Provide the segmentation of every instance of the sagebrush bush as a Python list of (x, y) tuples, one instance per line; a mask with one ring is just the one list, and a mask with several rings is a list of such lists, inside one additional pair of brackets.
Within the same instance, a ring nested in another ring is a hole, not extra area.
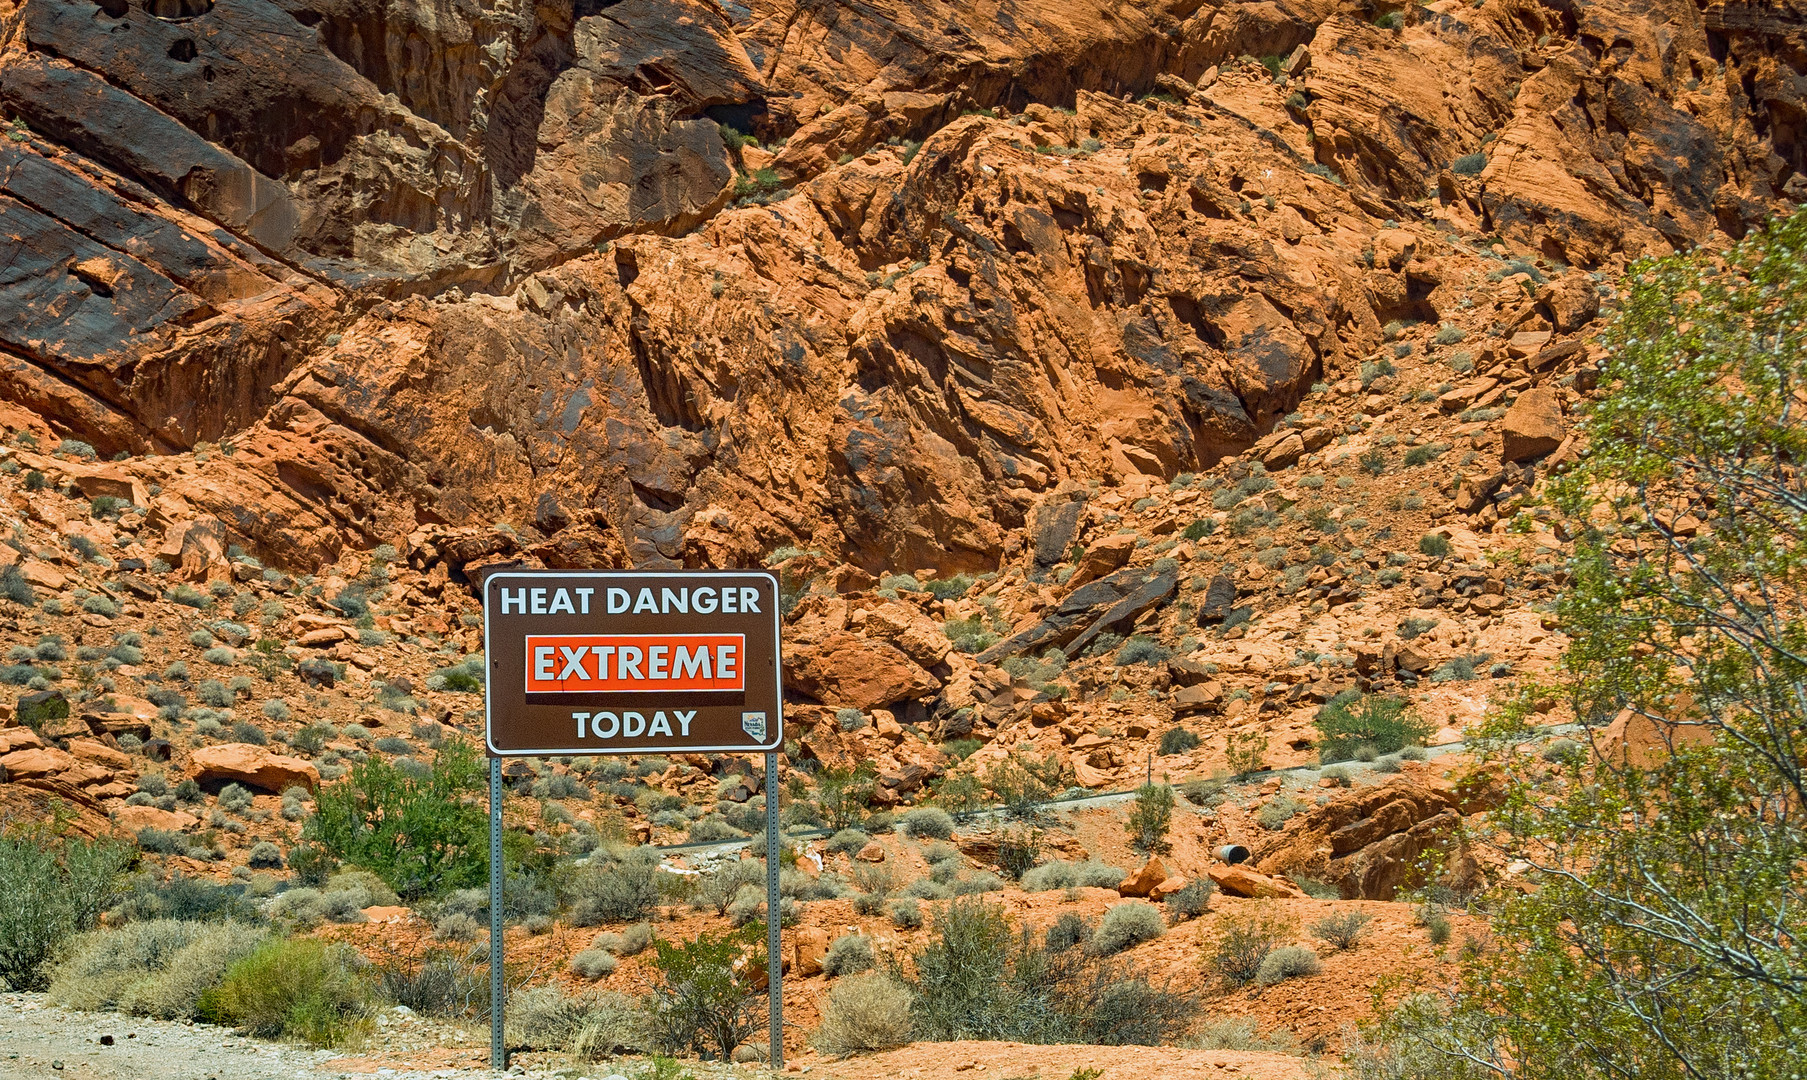
[(839, 981), (828, 993), (822, 1007), (822, 1022), (812, 1037), (814, 1047), (826, 1054), (847, 1054), (856, 1052), (886, 1050), (910, 1043), (913, 1024), (911, 1014), (912, 995), (908, 989), (888, 973), (872, 972)]
[(1099, 861), (1067, 862), (1057, 860), (1035, 867), (1022, 875), (1021, 884), (1025, 891), (1044, 891), (1077, 887), (1089, 887), (1115, 889), (1128, 874), (1123, 870)]
[(572, 972), (582, 978), (593, 981), (606, 977), (616, 969), (618, 961), (615, 955), (602, 949), (591, 948), (581, 951), (571, 958), (568, 966)]
[(863, 830), (848, 828), (839, 831), (832, 836), (825, 846), (831, 852), (853, 856), (871, 842), (871, 837)]
[(914, 997), (911, 1011), (917, 1036), (938, 1041), (969, 1039), (1156, 1045), (1175, 1036), (1193, 1021), (1198, 999), (1169, 985), (1155, 986), (1123, 960), (1099, 956), (1092, 949), (1046, 947), (1012, 926), (1000, 908), (976, 899), (955, 901), (937, 919), (929, 942), (912, 956), (904, 981)]
[(1101, 956), (1108, 956), (1161, 936), (1166, 931), (1166, 922), (1160, 911), (1151, 905), (1140, 901), (1129, 901), (1109, 908), (1092, 936), (1089, 946), (1094, 953)]
[(202, 1019), (245, 1029), (247, 1033), (260, 1038), (292, 1038), (325, 1047), (344, 1045), (368, 1026), (368, 1011), (372, 1001), (371, 988), (358, 971), (359, 957), (349, 946), (332, 944), (312, 938), (269, 939), (229, 968), (219, 984), (202, 993), (196, 1009)]
[(886, 915), (893, 925), (901, 929), (916, 929), (922, 927), (924, 919), (919, 901), (914, 898), (901, 898), (887, 902), (885, 906)]
[(696, 891), (691, 895), (691, 905), (700, 910), (713, 909), (717, 915), (725, 914), (729, 905), (742, 887), (762, 883), (765, 877), (764, 865), (756, 860), (732, 860), (698, 878)]
[(236, 921), (208, 922), (159, 919), (90, 932), (73, 941), (68, 958), (54, 968), (48, 992), (51, 1002), (71, 1008), (93, 1011), (115, 1009), (125, 1013), (166, 1019), (193, 1019), (198, 1015), (197, 1004), (204, 991), (220, 982), (231, 965), (255, 950), (267, 938), (268, 930)]
[(920, 839), (949, 840), (954, 832), (954, 821), (949, 813), (937, 807), (917, 807), (903, 813), (901, 820), (910, 837)]
[(1259, 985), (1268, 986), (1290, 978), (1319, 974), (1321, 967), (1317, 953), (1303, 946), (1282, 946), (1271, 951), (1263, 959), (1257, 970), (1256, 981)]
[(1197, 748), (1201, 743), (1200, 737), (1185, 727), (1175, 726), (1164, 732), (1159, 743), (1159, 753), (1163, 755), (1183, 754)]
[(836, 938), (830, 945), (823, 960), (824, 973), (832, 977), (857, 974), (871, 969), (877, 961), (870, 939), (859, 933), (849, 933)]
[(1167, 911), (1170, 923), (1177, 923), (1183, 920), (1196, 918), (1206, 913), (1210, 897), (1215, 888), (1208, 878), (1201, 878), (1190, 882), (1182, 888), (1164, 898), (1163, 903)]
[(658, 857), (656, 853), (635, 850), (614, 865), (589, 867), (571, 876), (566, 887), (566, 896), (572, 907), (571, 920), (574, 926), (590, 926), (604, 923), (636, 921), (651, 913), (660, 901)]

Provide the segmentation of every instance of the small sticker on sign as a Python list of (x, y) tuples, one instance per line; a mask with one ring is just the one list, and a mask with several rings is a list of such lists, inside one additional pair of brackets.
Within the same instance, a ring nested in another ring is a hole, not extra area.
[(741, 713), (741, 725), (744, 731), (755, 741), (762, 742), (766, 739), (767, 723), (767, 714), (763, 711), (750, 711)]

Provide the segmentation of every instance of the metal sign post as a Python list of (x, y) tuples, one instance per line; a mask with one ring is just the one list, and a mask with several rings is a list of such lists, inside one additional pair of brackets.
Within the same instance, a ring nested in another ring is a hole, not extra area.
[(484, 581), (485, 741), (490, 758), (491, 1066), (506, 1068), (504, 979), (501, 757), (763, 751), (766, 763), (768, 964), (771, 1068), (782, 1068), (782, 1007), (778, 833), (778, 748), (783, 744), (778, 581), (765, 571), (593, 571), (513, 570), (491, 574)]
[(778, 772), (778, 754), (769, 751), (765, 756), (765, 772), (767, 879), (767, 950), (769, 1014), (769, 1067), (775, 1071), (783, 1068), (780, 896), (779, 816), (777, 776)]
[(491, 1067), (499, 1071), (507, 1067), (504, 1039), (504, 926), (502, 902), (504, 870), (502, 855), (502, 805), (501, 760), (498, 756), (489, 758), (490, 859), (489, 904), (490, 911)]

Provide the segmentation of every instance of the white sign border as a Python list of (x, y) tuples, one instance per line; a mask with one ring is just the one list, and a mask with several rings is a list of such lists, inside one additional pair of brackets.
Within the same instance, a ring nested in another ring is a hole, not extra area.
[[(569, 756), (646, 756), (683, 753), (772, 753), (781, 750), (784, 740), (782, 618), (778, 609), (782, 587), (776, 576), (768, 572), (741, 570), (613, 570), (531, 571), (509, 570), (491, 574), (482, 582), (484, 617), (484, 743), (488, 755), (495, 758)], [(541, 580), (554, 576), (583, 579), (708, 577), (726, 579), (756, 579), (774, 584), (773, 637), (776, 653), (773, 657), (777, 718), (772, 741), (768, 744), (745, 744), (714, 746), (681, 746), (662, 750), (656, 747), (613, 749), (599, 749), (595, 747), (500, 750), (493, 744), (493, 671), (490, 660), (491, 621), (488, 610), (490, 582), (512, 580)]]

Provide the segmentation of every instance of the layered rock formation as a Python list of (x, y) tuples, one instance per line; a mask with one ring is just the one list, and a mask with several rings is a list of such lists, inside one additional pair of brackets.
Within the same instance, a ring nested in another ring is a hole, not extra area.
[[(1587, 271), (1746, 229), (1803, 189), (1796, 17), (1731, 5), (1445, 1), (1386, 14), (1337, 2), (833, 6), (681, 0), (433, 6), (398, 0), (20, 0), (0, 15), (0, 188), (8, 268), (0, 277), (0, 395), (111, 457), (148, 489), (157, 524), (213, 517), (224, 540), (299, 569), (381, 543), (477, 558), (705, 564), (747, 561), (794, 542), (868, 568), (992, 569), (1024, 552), (1023, 528), (1085, 483), (1166, 479), (1252, 445), (1315, 383), (1350, 375), (1393, 320), (1450, 319), (1484, 261), (1391, 223), (1415, 223)], [(1498, 331), (1572, 330), (1598, 311), (1591, 285), (1574, 273), (1499, 302)]]

